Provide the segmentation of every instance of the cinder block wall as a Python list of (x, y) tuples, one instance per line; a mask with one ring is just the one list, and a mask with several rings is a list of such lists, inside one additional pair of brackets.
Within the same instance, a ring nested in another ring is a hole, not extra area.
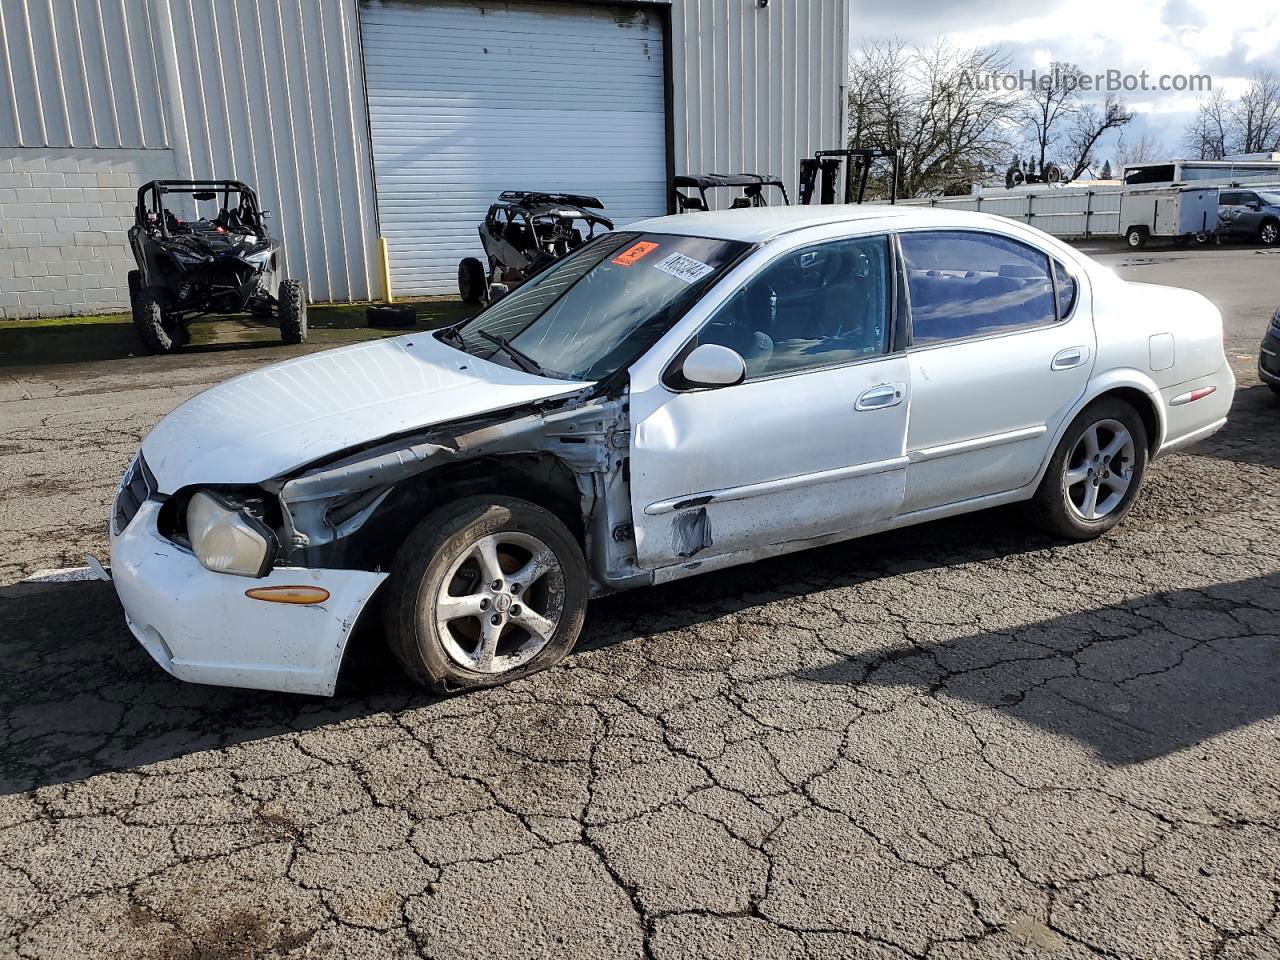
[(0, 148), (0, 319), (101, 313), (127, 309), (127, 272), (134, 267), (125, 232), (132, 223), (137, 188), (151, 179), (175, 177), (175, 160), (173, 150)]

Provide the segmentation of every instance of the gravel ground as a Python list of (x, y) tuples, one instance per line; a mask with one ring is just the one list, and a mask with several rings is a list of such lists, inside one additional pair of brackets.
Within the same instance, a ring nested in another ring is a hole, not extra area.
[(1192, 451), (1157, 462), (1136, 511), (1111, 537), (1066, 547), (1027, 530), (1016, 510), (995, 511), (840, 545), (594, 603), (580, 650), (561, 667), (502, 689), (439, 700), (407, 686), (372, 647), (340, 696), (326, 700), (186, 685), (165, 676), (126, 633), (111, 587), (97, 583), (14, 583), (39, 568), (79, 563), (86, 550), (102, 550), (106, 501), (143, 431), (188, 394), (283, 352), (250, 350), (20, 371), (0, 383), (0, 525), (9, 547), (0, 569), (0, 647), (8, 669), (0, 693), (0, 956), (150, 958), (356, 957), (945, 958), (1276, 958), (1280, 944), (1280, 406), (1251, 372), (1258, 336), (1280, 290), (1251, 250), (1147, 254), (1121, 270), (1130, 277), (1233, 287), (1223, 298), (1241, 390), (1228, 430)]

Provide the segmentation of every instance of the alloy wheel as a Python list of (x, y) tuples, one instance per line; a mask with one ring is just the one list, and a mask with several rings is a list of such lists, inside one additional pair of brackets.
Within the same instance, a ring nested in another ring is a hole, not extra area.
[(501, 674), (525, 664), (547, 646), (555, 635), (564, 611), (565, 590), (564, 573), (554, 551), (540, 539), (524, 532), (506, 531), (482, 537), (458, 552), (433, 599), (437, 636), (446, 654), (458, 665), (481, 674)]
[(1070, 510), (1086, 522), (1100, 520), (1120, 508), (1133, 479), (1135, 448), (1133, 438), (1125, 426), (1117, 420), (1106, 419), (1087, 426), (1064, 463), (1063, 487)]
[(1260, 235), (1260, 239), (1263, 244), (1270, 246), (1275, 245), (1280, 237), (1280, 226), (1273, 222), (1268, 222), (1261, 227)]

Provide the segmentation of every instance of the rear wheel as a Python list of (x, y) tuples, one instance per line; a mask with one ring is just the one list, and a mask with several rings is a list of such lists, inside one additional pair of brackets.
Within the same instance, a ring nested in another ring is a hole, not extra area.
[(478, 259), (469, 257), (462, 260), (459, 265), (458, 272), (458, 282), (460, 298), (467, 304), (480, 304), (485, 297), (487, 284), (484, 268)]
[(588, 588), (585, 560), (576, 540), (562, 522), (547, 510), (522, 500), (503, 497), (467, 497), (433, 512), (414, 530), (396, 555), (387, 587), (387, 634), (390, 647), (410, 678), (443, 692), (500, 684), (548, 668), (564, 658), (578, 638), (585, 616)]
[(277, 297), (279, 308), (279, 325), (282, 341), (287, 344), (299, 344), (305, 341), (308, 332), (306, 304), (304, 292), (301, 282), (293, 279), (281, 281), (278, 288)]
[(1143, 420), (1132, 406), (1118, 399), (1104, 398), (1090, 405), (1073, 420), (1054, 453), (1032, 503), (1032, 509), (1038, 523), (1051, 533), (1071, 540), (1085, 540), (1097, 537), (1114, 527), (1130, 509), (1140, 490), (1148, 457), (1148, 436)]
[(1125, 236), (1126, 242), (1129, 248), (1134, 249), (1141, 249), (1146, 246), (1149, 238), (1149, 233), (1146, 227), (1139, 226), (1135, 226), (1129, 228)]
[(179, 320), (166, 312), (164, 295), (155, 288), (142, 288), (133, 299), (133, 323), (145, 349), (151, 354), (167, 354), (175, 351), (185, 339)]

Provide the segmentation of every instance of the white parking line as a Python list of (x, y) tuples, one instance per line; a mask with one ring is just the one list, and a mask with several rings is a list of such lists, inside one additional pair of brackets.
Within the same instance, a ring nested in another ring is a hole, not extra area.
[(98, 579), (97, 574), (87, 566), (72, 567), (40, 570), (25, 578), (20, 582), (29, 583), (45, 583), (90, 581)]

